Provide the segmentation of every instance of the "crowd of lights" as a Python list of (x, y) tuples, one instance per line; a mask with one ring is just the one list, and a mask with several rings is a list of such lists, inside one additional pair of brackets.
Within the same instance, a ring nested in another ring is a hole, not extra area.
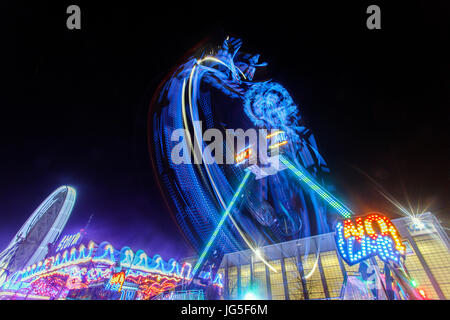
[[(336, 241), (339, 253), (346, 262), (350, 265), (358, 263), (373, 256), (378, 255), (383, 261), (387, 262), (390, 260), (399, 263), (400, 256), (404, 255), (406, 249), (402, 243), (398, 232), (390, 219), (378, 213), (373, 213), (363, 218), (359, 217), (355, 218), (355, 223), (350, 219), (338, 222), (335, 229), (336, 235)], [(373, 225), (376, 222), (381, 232), (376, 232)]]

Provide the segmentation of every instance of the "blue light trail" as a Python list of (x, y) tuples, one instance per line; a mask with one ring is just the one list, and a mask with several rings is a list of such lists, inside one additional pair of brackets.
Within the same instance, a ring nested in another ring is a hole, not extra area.
[(192, 274), (192, 278), (193, 278), (201, 265), (214, 241), (218, 234), (221, 228), (229, 214), (239, 196), (244, 188), (245, 185), (249, 178), (251, 173), (250, 171), (246, 171), (245, 175), (242, 181), (238, 187), (232, 199), (228, 205), (219, 222), (216, 227), (216, 228), (202, 253), (199, 258), (193, 270)]
[(349, 209), (342, 204), (326, 190), (316, 182), (306, 170), (300, 166), (299, 168), (294, 166), (288, 159), (280, 155), (279, 160), (298, 177), (300, 181), (307, 185), (309, 188), (315, 192), (332, 207), (337, 210), (339, 214), (340, 214), (345, 218), (350, 218), (354, 213)]

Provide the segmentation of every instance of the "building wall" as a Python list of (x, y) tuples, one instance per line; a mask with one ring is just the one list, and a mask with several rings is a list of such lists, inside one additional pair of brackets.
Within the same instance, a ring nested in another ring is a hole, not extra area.
[[(338, 299), (346, 273), (358, 273), (359, 264), (352, 266), (347, 265), (340, 257), (336, 250), (334, 236), (334, 232), (322, 235), (316, 236), (259, 248), (263, 255), (276, 272), (269, 268), (249, 250), (232, 253), (225, 255), (219, 270), (225, 277), (224, 295), (226, 299), (243, 299), (246, 293), (250, 291), (262, 299), (289, 299), (293, 300), (312, 299)], [(450, 299), (450, 249), (448, 236), (434, 216), (430, 214), (425, 214), (422, 220), (426, 221), (424, 228), (417, 230), (411, 227), (411, 220), (407, 218), (394, 219), (393, 222), (398, 229), (407, 248), (407, 253), (405, 265), (412, 277), (431, 299)], [(382, 273), (384, 264), (379, 258), (375, 259)]]

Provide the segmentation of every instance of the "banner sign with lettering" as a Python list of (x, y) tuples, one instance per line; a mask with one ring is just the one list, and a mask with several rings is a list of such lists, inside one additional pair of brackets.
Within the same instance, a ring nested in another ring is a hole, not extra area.
[(389, 218), (379, 213), (372, 213), (364, 217), (357, 217), (353, 219), (348, 219), (338, 222), (335, 229), (335, 237), (338, 251), (345, 262), (351, 266), (371, 257), (377, 256), (382, 260), (386, 262), (391, 261), (398, 263), (401, 256), (405, 254), (405, 247), (402, 242), (398, 231)]

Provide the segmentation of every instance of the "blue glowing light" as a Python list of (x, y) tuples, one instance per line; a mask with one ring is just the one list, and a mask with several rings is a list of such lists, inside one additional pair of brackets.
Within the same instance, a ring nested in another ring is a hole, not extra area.
[(338, 211), (342, 216), (348, 218), (354, 214), (342, 204), (326, 190), (315, 181), (307, 171), (299, 166), (295, 167), (288, 159), (281, 155), (279, 158), (281, 162), (297, 176), (300, 180), (302, 182), (306, 185), (313, 191), (316, 193), (332, 207)]
[(281, 84), (273, 82), (254, 83), (245, 94), (244, 105), (244, 111), (256, 127), (264, 127), (269, 129), (274, 128), (280, 129), (284, 131), (289, 135), (293, 133), (293, 127), (299, 119), (298, 110), (291, 97), (285, 88)]
[[(318, 181), (324, 179), (329, 171), (325, 161), (318, 151), (314, 136), (302, 121), (299, 110), (289, 93), (279, 82), (254, 80), (255, 70), (268, 64), (258, 62), (259, 56), (239, 51), (243, 41), (228, 36), (221, 45), (199, 47), (195, 55), (190, 55), (168, 75), (155, 93), (150, 109), (149, 145), (156, 175), (163, 193), (166, 197), (180, 228), (191, 244), (201, 254), (208, 247), (210, 239), (235, 193), (234, 187), (245, 173), (247, 159), (260, 158), (255, 145), (251, 151), (239, 150), (233, 157), (240, 165), (198, 164), (174, 164), (171, 160), (173, 147), (181, 142), (171, 140), (172, 133), (180, 129), (187, 133), (183, 142), (191, 160), (197, 146), (200, 152), (206, 148), (201, 134), (208, 129), (264, 129), (268, 132), (279, 131), (277, 135), (267, 138), (268, 156), (277, 153), (277, 147), (282, 147), (283, 152), (295, 165), (300, 164)], [(320, 201), (319, 195), (310, 188), (298, 188), (296, 176), (271, 165), (259, 164), (254, 168), (255, 179), (248, 189), (240, 214), (231, 218), (230, 223), (222, 226), (214, 241), (216, 246), (221, 247), (224, 253), (248, 249), (255, 250), (255, 242), (262, 240), (267, 244), (309, 236), (313, 233), (330, 232), (327, 220), (328, 206)], [(207, 252), (199, 261), (204, 261), (209, 257)], [(241, 114), (243, 117), (232, 117), (231, 114)], [(201, 127), (194, 125), (201, 120)]]
[(217, 225), (215, 230), (207, 243), (194, 268), (192, 274), (194, 276), (201, 265), (213, 243), (223, 225), (231, 210), (234, 206), (244, 187), (247, 181), (251, 174), (251, 171), (246, 171), (245, 175), (228, 206), (223, 214), (221, 219)]
[(400, 243), (398, 232), (393, 225), (386, 217), (382, 217), (383, 221), (389, 221), (389, 226), (381, 224), (381, 233), (375, 233), (371, 225), (372, 221), (377, 221), (376, 218), (381, 216), (378, 214), (372, 214), (367, 217), (363, 223), (361, 218), (356, 218), (356, 227), (352, 224), (350, 218), (344, 222), (340, 221), (336, 224), (335, 231), (335, 238), (338, 251), (344, 261), (351, 265), (353, 265), (374, 256), (378, 256), (384, 262), (392, 261), (396, 263), (400, 263), (400, 257), (404, 255), (405, 249)]

